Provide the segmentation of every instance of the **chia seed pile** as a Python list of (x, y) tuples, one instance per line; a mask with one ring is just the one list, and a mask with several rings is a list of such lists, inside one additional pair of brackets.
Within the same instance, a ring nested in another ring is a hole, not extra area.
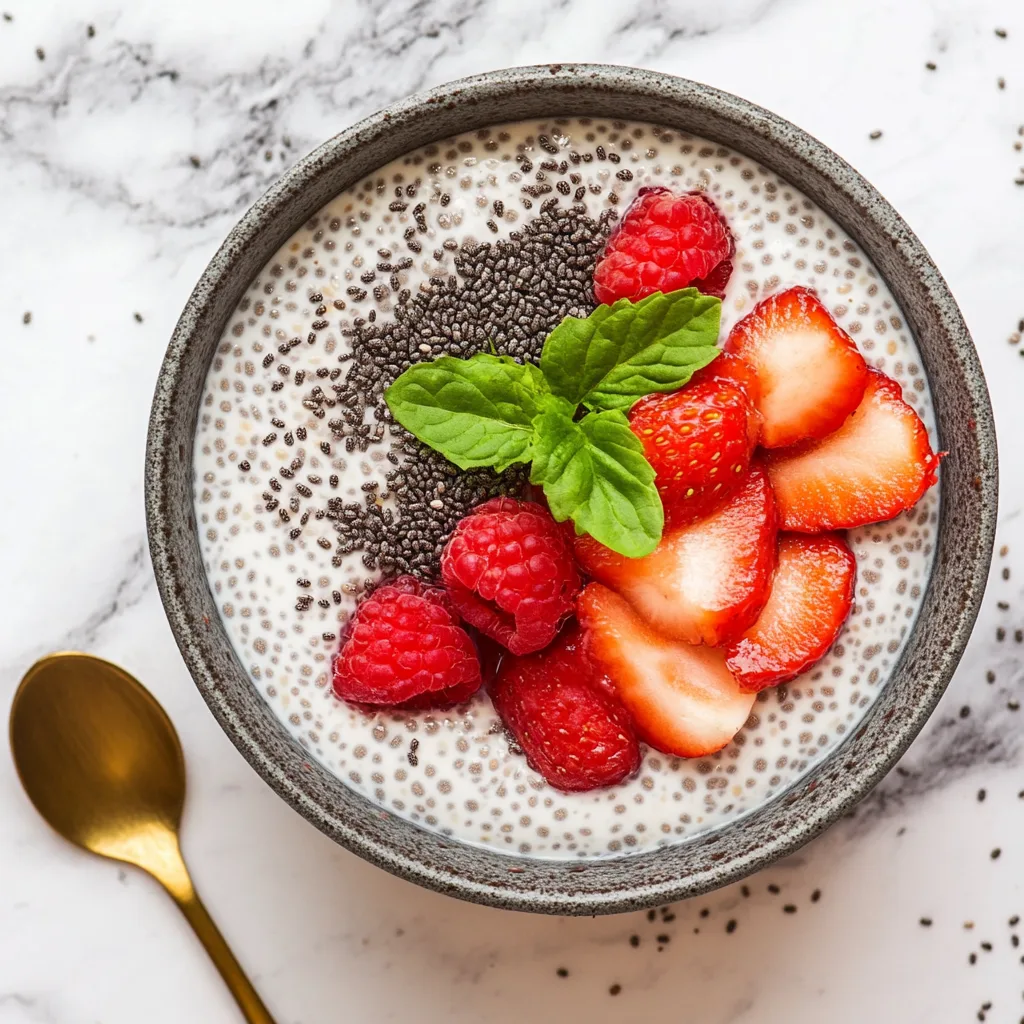
[(593, 265), (616, 216), (645, 184), (708, 191), (737, 237), (736, 269), (723, 305), (723, 333), (762, 297), (797, 283), (815, 288), (870, 363), (902, 382), (906, 398), (931, 425), (931, 399), (914, 343), (885, 284), (843, 230), (788, 184), (740, 154), (690, 136), (649, 125), (563, 119), (484, 129), (407, 155), (339, 195), (290, 239), (254, 281), (226, 328), (210, 369), (195, 438), (195, 500), (203, 557), (225, 630), (255, 684), (295, 741), (351, 787), (382, 807), (432, 830), (498, 850), (552, 857), (591, 857), (639, 850), (675, 841), (747, 812), (790, 785), (857, 723), (887, 679), (913, 622), (930, 571), (938, 489), (898, 520), (849, 533), (859, 568), (855, 608), (836, 648), (805, 677), (761, 695), (747, 724), (729, 747), (712, 757), (688, 761), (647, 751), (639, 775), (621, 786), (586, 794), (560, 794), (529, 769), (519, 751), (510, 747), (485, 692), (451, 711), (366, 714), (333, 698), (328, 672), (344, 625), (365, 587), (400, 571), (430, 577), (455, 522), (478, 501), (525, 487), (524, 470), (461, 472), (392, 423), (382, 395), (408, 365), (440, 355), (491, 351), (536, 361), (546, 335), (566, 315), (585, 316), (593, 307)]
[[(454, 250), (454, 275), (433, 278), (413, 297), (394, 272), (411, 264), (408, 258), (391, 263), (391, 250), (381, 249), (377, 272), (391, 274), (389, 287), (399, 295), (391, 321), (357, 321), (347, 333), (352, 350), (343, 382), (333, 385), (334, 402), (317, 385), (302, 404), (316, 415), (337, 412), (327, 425), (349, 454), (385, 440), (387, 423), (395, 443), (387, 457), (396, 466), (387, 475), (383, 491), (375, 480), (363, 485), (364, 503), (330, 499), (326, 513), (339, 534), (338, 556), (360, 550), (364, 567), (390, 575), (406, 572), (429, 578), (437, 577), (441, 552), (456, 524), (472, 507), (497, 494), (522, 492), (527, 484), (527, 469), (518, 466), (499, 476), (488, 470), (458, 471), (450, 462), (393, 422), (383, 397), (384, 389), (412, 364), (446, 354), (463, 357), (490, 350), (537, 363), (546, 337), (565, 316), (585, 317), (595, 308), (592, 285), (594, 267), (605, 240), (612, 210), (594, 220), (580, 204), (563, 210), (554, 198), (542, 204), (539, 215), (505, 241), (464, 245)], [(376, 277), (369, 271), (360, 278), (368, 286)], [(502, 200), (494, 200), (495, 212), (504, 211)], [(393, 498), (393, 510), (380, 505)], [(406, 242), (416, 242), (413, 232)]]

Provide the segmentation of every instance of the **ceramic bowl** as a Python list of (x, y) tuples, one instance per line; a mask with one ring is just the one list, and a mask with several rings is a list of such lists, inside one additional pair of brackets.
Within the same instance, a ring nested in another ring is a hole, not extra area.
[[(500, 907), (566, 915), (630, 910), (698, 894), (736, 880), (805, 844), (860, 800), (890, 769), (933, 711), (964, 650), (982, 597), (991, 555), (997, 503), (996, 446), (988, 394), (971, 338), (946, 284), (921, 244), (893, 208), (849, 165), (802, 130), (747, 101), (698, 83), (639, 70), (609, 66), (557, 65), (500, 71), (453, 83), (395, 104), (330, 139), (287, 172), (242, 218), (205, 270), (176, 326), (157, 382), (147, 444), (146, 507), (152, 561), (166, 613), (190, 672), (219, 723), (254, 769), (299, 813), (338, 843), (384, 869), (440, 892)], [(933, 395), (940, 447), (946, 449), (934, 567), (916, 623), (891, 677), (857, 729), (789, 789), (745, 816), (676, 844), (647, 852), (579, 862), (520, 857), (467, 846), (386, 813), (313, 762), (285, 731), (244, 671), (223, 630), (201, 563), (192, 492), (193, 439), (206, 374), (225, 323), (252, 279), (283, 242), (333, 196), (399, 155), (457, 133), (519, 119), (574, 115), (643, 120), (696, 134), (744, 152), (801, 189), (849, 232), (886, 279), (916, 338)]]

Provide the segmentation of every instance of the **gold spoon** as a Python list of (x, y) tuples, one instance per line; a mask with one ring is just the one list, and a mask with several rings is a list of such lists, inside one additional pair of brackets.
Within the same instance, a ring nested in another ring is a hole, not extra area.
[(136, 865), (159, 881), (178, 905), (221, 974), (249, 1024), (274, 1024), (273, 1020), (198, 897), (181, 854), (178, 837), (185, 794), (185, 771), (182, 749), (172, 723), (156, 700), (131, 675), (105, 660), (81, 653), (61, 653), (42, 658), (26, 672), (16, 693), (10, 713), (10, 740), (15, 765), (24, 789), (40, 814), (65, 839), (97, 855)]

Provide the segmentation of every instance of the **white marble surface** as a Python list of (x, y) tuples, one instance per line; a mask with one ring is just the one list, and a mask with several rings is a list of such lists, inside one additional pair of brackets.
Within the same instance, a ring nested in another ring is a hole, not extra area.
[[(1024, 7), (1019, 0), (374, 0), (305, 1), (2, 0), (0, 27), (0, 223), (4, 234), (0, 420), (8, 477), (0, 513), (0, 688), (5, 706), (31, 660), (52, 648), (81, 647), (122, 662), (155, 692), (181, 730), (192, 786), (183, 842), (200, 889), (281, 1024), (399, 1020), (473, 1022), (670, 1019), (720, 1024), (731, 1021), (965, 1021), (1022, 1019), (1024, 968), (1007, 919), (1024, 912), (1024, 774), (1021, 770), (1022, 611), (1024, 485), (1019, 469), (1024, 359), (1007, 341), (1024, 315), (1024, 152)], [(503, 65), (575, 60), (632, 63), (703, 80), (753, 99), (808, 129), (860, 168), (910, 221), (947, 276), (974, 333), (992, 390), (1003, 453), (1000, 545), (1005, 545), (971, 646), (940, 710), (900, 767), (857, 812), (799, 855), (739, 885), (658, 915), (566, 920), (514, 915), (458, 903), (389, 877), (334, 846), (275, 797), (234, 751), (192, 686), (163, 617), (143, 542), (142, 453), (151, 389), (173, 321), (211, 253), (245, 207), (299, 155), (364, 114), (426, 85)], [(218, 1024), (239, 1019), (219, 980), (169, 901), (145, 878), (75, 852), (50, 834), (21, 795), (8, 757), (0, 757), (0, 1024)]]

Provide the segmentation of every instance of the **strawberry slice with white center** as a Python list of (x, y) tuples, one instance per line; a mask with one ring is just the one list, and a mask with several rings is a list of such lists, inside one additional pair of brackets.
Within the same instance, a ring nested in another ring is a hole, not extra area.
[(578, 598), (578, 618), (586, 633), (587, 651), (612, 680), (620, 699), (630, 713), (640, 737), (659, 751), (683, 757), (698, 757), (714, 753), (726, 746), (747, 721), (756, 695), (743, 692), (726, 666), (723, 650), (695, 646), (671, 640), (653, 630), (622, 597), (599, 583), (590, 583)]
[(713, 514), (689, 526), (667, 531), (655, 552), (638, 560), (615, 553), (586, 535), (576, 538), (576, 558), (584, 572), (623, 595), (649, 624), (672, 639), (715, 646), (735, 640), (754, 622), (768, 598), (775, 563), (777, 520), (773, 495), (765, 473), (758, 465), (752, 467), (739, 491)]
[(789, 446), (808, 439), (821, 438), (839, 428), (858, 405), (864, 393), (868, 369), (854, 342), (839, 326), (815, 294), (803, 287), (794, 287), (762, 301), (734, 327), (724, 346), (726, 351), (738, 355), (755, 369), (760, 382), (758, 407), (763, 419), (760, 442), (767, 449)]
[(775, 493), (782, 529), (806, 533), (856, 527), (886, 520), (913, 506), (936, 480), (936, 471), (942, 454), (933, 453), (924, 424), (903, 398), (900, 384), (876, 370), (871, 370), (862, 402), (845, 423), (829, 437), (788, 450), (768, 453), (766, 467)]
[(841, 537), (833, 533), (819, 536), (785, 535), (780, 538), (777, 567), (769, 599), (757, 621), (741, 639), (728, 648), (726, 664), (744, 690), (753, 692), (791, 680), (821, 659), (836, 640), (850, 611), (854, 596), (856, 565), (853, 553)]

